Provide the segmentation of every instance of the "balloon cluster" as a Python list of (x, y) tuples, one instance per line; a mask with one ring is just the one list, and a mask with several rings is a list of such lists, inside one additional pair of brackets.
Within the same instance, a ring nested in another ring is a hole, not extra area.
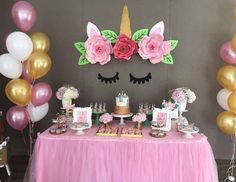
[(217, 95), (217, 101), (220, 106), (227, 111), (224, 111), (219, 114), (218, 115), (216, 119), (217, 125), (222, 132), (228, 135), (235, 135), (236, 133), (236, 66), (231, 66), (236, 64), (236, 35), (235, 33), (232, 39), (232, 40), (227, 42), (221, 46), (220, 51), (220, 56), (224, 62), (232, 65), (225, 65), (218, 70), (217, 77), (218, 83), (224, 88), (219, 91)]
[(11, 12), (13, 20), (20, 31), (13, 32), (8, 35), (6, 39), (6, 45), (8, 52), (0, 56), (0, 73), (4, 76), (10, 79), (5, 88), (5, 92), (8, 99), (16, 105), (12, 107), (7, 111), (6, 118), (9, 125), (15, 129), (22, 130), (26, 127), (29, 122), (36, 122), (42, 119), (48, 113), (49, 107), (48, 102), (52, 95), (52, 90), (49, 84), (42, 82), (34, 84), (36, 79), (38, 79), (46, 75), (51, 68), (52, 63), (50, 58), (47, 53), (50, 47), (50, 42), (48, 36), (41, 32), (35, 32), (28, 36), (25, 32), (31, 29), (36, 20), (36, 12), (34, 7), (29, 2), (23, 1), (17, 1), (13, 6)]

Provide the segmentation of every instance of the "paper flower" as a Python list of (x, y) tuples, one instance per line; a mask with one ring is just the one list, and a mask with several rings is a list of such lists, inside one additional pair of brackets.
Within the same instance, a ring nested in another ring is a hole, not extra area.
[[(136, 31), (132, 34), (130, 23), (129, 13), (127, 5), (125, 5), (122, 13), (120, 27), (120, 31), (119, 36), (112, 30), (101, 30), (94, 24), (88, 21), (87, 28), (87, 32), (88, 38), (86, 42), (76, 42), (74, 45), (75, 47), (81, 55), (78, 61), (78, 65), (86, 65), (90, 63), (93, 64), (98, 63), (104, 65), (111, 60), (111, 54), (113, 53), (115, 58), (122, 62), (124, 62), (131, 59), (132, 55), (138, 52), (141, 57), (145, 60), (149, 59), (151, 63), (156, 64), (161, 62), (165, 64), (174, 64), (173, 56), (169, 53), (174, 50), (177, 46), (179, 40), (172, 40), (164, 41), (164, 21), (157, 22), (150, 30), (148, 28), (140, 29)], [(112, 45), (114, 46), (112, 51)]]
[(95, 35), (87, 39), (86, 43), (85, 41), (86, 56), (87, 60), (92, 64), (98, 63), (102, 65), (103, 65), (107, 63), (111, 60), (112, 48), (112, 47), (111, 43), (102, 36), (100, 35)]
[(183, 87), (181, 88), (177, 88), (171, 91), (172, 92), (171, 97), (174, 101), (181, 103), (184, 103), (186, 100), (188, 103), (192, 103), (196, 100), (196, 96), (194, 92), (187, 88)]
[(135, 122), (141, 123), (145, 121), (146, 119), (146, 114), (144, 113), (138, 113), (132, 117), (132, 121)]
[(105, 114), (101, 115), (99, 120), (101, 120), (99, 121), (103, 123), (106, 124), (112, 121), (113, 120), (113, 116), (112, 115), (108, 113), (103, 113)]
[(188, 89), (186, 93), (187, 97), (187, 101), (188, 103), (192, 103), (196, 100), (196, 96), (194, 92), (189, 89)]
[(155, 64), (161, 62), (163, 59), (164, 55), (168, 55), (170, 52), (171, 48), (170, 44), (166, 41), (164, 41), (164, 37), (162, 35), (158, 34), (156, 34), (149, 36), (145, 36), (139, 43), (139, 48), (138, 52), (139, 54), (144, 60), (149, 59), (152, 64)]
[(163, 108), (167, 109), (172, 110), (176, 108), (177, 108), (177, 104), (176, 103), (172, 103), (171, 101), (166, 102), (164, 99), (162, 103), (162, 108)]
[(135, 53), (137, 52), (138, 48), (136, 43), (131, 39), (127, 36), (125, 35), (121, 35), (117, 37), (117, 40), (115, 46), (114, 44), (113, 50), (115, 58), (121, 60), (119, 61), (123, 61), (130, 60), (131, 56)]
[(68, 84), (65, 84), (61, 87), (60, 87), (56, 93), (56, 95), (57, 99), (62, 100), (63, 97), (68, 98), (75, 99), (79, 97), (79, 93), (78, 89), (77, 89), (74, 87)]
[(172, 94), (171, 98), (175, 101), (181, 103), (185, 102), (186, 98), (186, 96), (183, 90), (175, 90)]

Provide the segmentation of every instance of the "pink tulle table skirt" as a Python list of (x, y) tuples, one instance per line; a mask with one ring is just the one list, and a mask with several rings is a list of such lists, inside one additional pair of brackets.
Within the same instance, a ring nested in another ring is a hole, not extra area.
[(51, 135), (48, 130), (39, 135), (25, 175), (25, 181), (36, 182), (218, 182), (217, 169), (212, 150), (207, 140), (207, 137), (202, 134), (197, 134), (191, 139), (184, 138), (178, 131), (170, 131), (165, 138), (154, 138), (148, 135), (150, 128), (143, 128), (143, 138), (132, 138), (110, 137), (95, 136), (98, 127), (93, 127), (86, 131), (86, 135), (77, 136), (74, 131), (70, 130), (61, 135)]

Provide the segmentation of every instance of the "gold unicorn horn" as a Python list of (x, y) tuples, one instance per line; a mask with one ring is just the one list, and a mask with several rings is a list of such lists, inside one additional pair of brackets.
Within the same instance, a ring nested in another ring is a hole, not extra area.
[(131, 32), (130, 21), (128, 8), (126, 4), (125, 4), (123, 8), (123, 11), (121, 19), (120, 30), (120, 35), (123, 34), (127, 35), (130, 39), (131, 37), (132, 32), (131, 34)]

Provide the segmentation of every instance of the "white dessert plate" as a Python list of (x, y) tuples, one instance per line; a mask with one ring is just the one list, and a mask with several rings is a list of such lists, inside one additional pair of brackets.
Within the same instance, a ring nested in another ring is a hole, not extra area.
[(193, 138), (192, 134), (195, 134), (199, 132), (199, 128), (195, 126), (194, 126), (192, 130), (186, 130), (183, 128), (184, 129), (180, 129), (178, 130), (184, 134), (183, 136), (186, 138)]

